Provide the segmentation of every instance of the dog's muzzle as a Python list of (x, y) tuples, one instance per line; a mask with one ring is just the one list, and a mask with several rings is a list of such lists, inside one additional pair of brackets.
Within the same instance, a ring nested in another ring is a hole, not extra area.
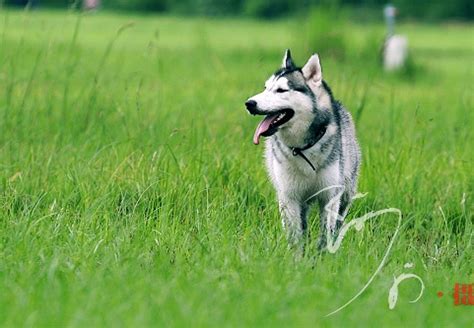
[(245, 103), (245, 105), (250, 114), (255, 115), (258, 113), (257, 108), (257, 102), (253, 100), (247, 100)]

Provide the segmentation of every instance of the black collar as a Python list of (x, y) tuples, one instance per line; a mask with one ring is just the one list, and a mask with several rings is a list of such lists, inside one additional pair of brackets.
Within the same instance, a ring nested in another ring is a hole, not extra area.
[(309, 159), (306, 157), (302, 151), (306, 150), (314, 146), (324, 135), (326, 131), (327, 127), (325, 125), (318, 133), (314, 139), (309, 143), (302, 147), (289, 147), (292, 151), (293, 156), (297, 156), (298, 155), (302, 157), (310, 166), (313, 170), (314, 171), (316, 171), (316, 169)]

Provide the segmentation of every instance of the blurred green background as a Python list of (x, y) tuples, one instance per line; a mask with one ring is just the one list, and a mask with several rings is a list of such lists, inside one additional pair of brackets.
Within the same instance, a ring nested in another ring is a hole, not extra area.
[[(374, 18), (379, 16), (380, 7), (390, 1), (383, 0), (254, 0), (184, 0), (180, 1), (166, 0), (101, 0), (101, 7), (105, 9), (162, 12), (196, 15), (208, 15), (212, 16), (221, 15), (243, 15), (266, 18), (272, 18), (301, 13), (313, 6), (317, 5), (334, 6), (350, 8), (358, 18)], [(400, 10), (401, 18), (412, 18), (433, 20), (446, 19), (453, 19), (472, 20), (474, 16), (474, 8), (473, 1), (467, 0), (453, 0), (449, 1), (437, 0), (432, 1), (428, 0), (415, 1), (411, 0), (395, 0), (390, 2)], [(75, 7), (80, 7), (81, 0), (3, 0), (6, 5), (24, 6), (28, 3), (36, 7), (54, 7), (58, 8)]]

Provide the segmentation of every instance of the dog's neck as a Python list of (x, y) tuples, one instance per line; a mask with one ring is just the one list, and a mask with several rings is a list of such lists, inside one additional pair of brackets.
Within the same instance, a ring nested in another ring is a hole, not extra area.
[(283, 129), (279, 130), (276, 134), (279, 140), (290, 149), (307, 149), (318, 142), (330, 122), (330, 114), (325, 110), (316, 110), (313, 112), (308, 112), (304, 117), (299, 119)]

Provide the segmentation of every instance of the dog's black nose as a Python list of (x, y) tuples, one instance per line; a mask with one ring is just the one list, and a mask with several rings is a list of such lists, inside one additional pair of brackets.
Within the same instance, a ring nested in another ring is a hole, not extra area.
[(253, 100), (249, 100), (245, 102), (245, 105), (247, 109), (251, 114), (255, 114), (257, 107), (257, 102)]

